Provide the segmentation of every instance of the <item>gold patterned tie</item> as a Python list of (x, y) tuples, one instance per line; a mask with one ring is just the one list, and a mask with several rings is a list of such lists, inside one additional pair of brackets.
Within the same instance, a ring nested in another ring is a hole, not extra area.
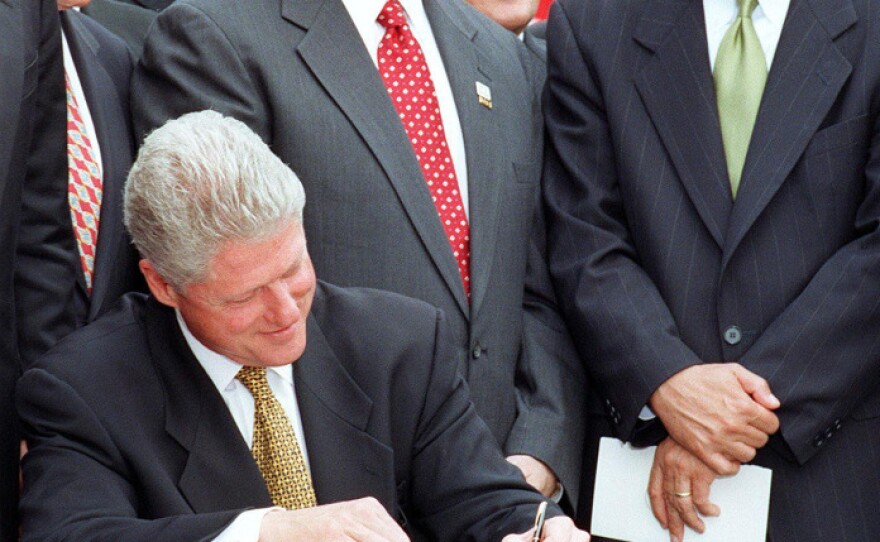
[(290, 509), (298, 509), (316, 506), (317, 502), (311, 479), (291, 424), (281, 405), (272, 392), (268, 384), (265, 368), (244, 366), (235, 377), (246, 386), (254, 398), (255, 410), (254, 433), (252, 453), (266, 483), (274, 505)]
[(739, 14), (723, 37), (716, 58), (714, 74), (716, 96), (723, 142), (732, 194), (736, 198), (754, 126), (767, 78), (767, 68), (766, 59), (751, 18), (759, 0), (738, 0)]

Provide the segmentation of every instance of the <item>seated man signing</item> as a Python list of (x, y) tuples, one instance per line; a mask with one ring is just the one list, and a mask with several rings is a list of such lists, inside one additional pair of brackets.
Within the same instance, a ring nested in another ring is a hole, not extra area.
[[(456, 366), (442, 313), (426, 304), (394, 294), (364, 289), (343, 289), (316, 282), (301, 223), (305, 195), (298, 179), (245, 124), (213, 112), (200, 112), (169, 122), (148, 136), (129, 177), (125, 198), (125, 222), (141, 255), (140, 267), (153, 295), (129, 294), (114, 312), (65, 339), (20, 379), (17, 404), (30, 451), (23, 463), (25, 486), (22, 502), (24, 540), (227, 541), (319, 540), (400, 541), (424, 538), (457, 542), (532, 540), (526, 532), (542, 499), (504, 458), (484, 423), (476, 415)], [(542, 541), (582, 541), (590, 538), (563, 516), (548, 519)]]

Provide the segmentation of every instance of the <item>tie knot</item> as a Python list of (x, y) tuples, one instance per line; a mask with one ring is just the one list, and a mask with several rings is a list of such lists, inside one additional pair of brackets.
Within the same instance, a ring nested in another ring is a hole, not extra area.
[(750, 18), (753, 12), (756, 8), (758, 4), (758, 0), (738, 0), (739, 8), (739, 16), (745, 18)]
[(262, 367), (243, 366), (235, 376), (250, 392), (256, 398), (266, 393), (271, 393), (268, 384), (266, 373), (266, 368)]
[(404, 11), (398, 0), (388, 0), (385, 4), (377, 18), (377, 22), (383, 26), (386, 30), (403, 26), (406, 22)]

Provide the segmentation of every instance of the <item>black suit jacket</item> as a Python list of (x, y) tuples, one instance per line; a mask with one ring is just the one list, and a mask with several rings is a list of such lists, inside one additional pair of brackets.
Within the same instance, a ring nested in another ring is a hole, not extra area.
[(125, 181), (133, 159), (134, 147), (129, 109), (129, 81), (132, 70), (131, 57), (123, 41), (86, 16), (74, 11), (60, 12), (61, 22), (92, 118), (102, 158), (103, 192), (92, 293), (88, 296), (68, 210), (66, 227), (68, 257), (58, 264), (52, 260), (51, 246), (47, 246), (43, 225), (52, 222), (59, 203), (53, 199), (61, 197), (66, 206), (67, 192), (32, 193), (24, 197), (16, 274), (16, 302), (19, 331), (19, 346), (22, 359), (27, 363), (32, 362), (62, 337), (104, 313), (123, 293), (142, 287), (142, 279), (137, 267), (137, 255), (123, 224), (122, 198)]
[[(64, 191), (66, 167), (65, 150), (65, 107), (61, 47), (55, 1), (36, 1), (0, 0), (0, 128), (0, 257), (0, 413), (0, 492), (0, 540), (13, 540), (16, 532), (16, 507), (18, 488), (18, 437), (14, 427), (14, 417), (7, 414), (12, 411), (13, 386), (19, 374), (13, 281), (16, 245), (21, 217), (22, 194)], [(53, 219), (41, 226), (47, 234), (46, 242), (64, 259), (67, 238), (63, 236), (65, 199), (60, 198)]]
[[(120, 309), (68, 337), (20, 379), (17, 405), (31, 449), (23, 462), (25, 489), (22, 501), (24, 540), (200, 540), (212, 538), (245, 508), (271, 506), (265, 483), (221, 396), (186, 345), (172, 310), (141, 294), (129, 294)], [(439, 541), (499, 540), (504, 532), (525, 531), (541, 497), (529, 489), (516, 469), (508, 464), (469, 400), (466, 385), (457, 372), (451, 340), (439, 311), (422, 303), (388, 293), (369, 290), (347, 290), (320, 285), (307, 324), (307, 350), (294, 365), (294, 379), (317, 498), (320, 505), (372, 495), (412, 530), (425, 529)]]
[(754, 461), (774, 469), (769, 532), (776, 541), (836, 540), (850, 541), (880, 540), (880, 343), (880, 53), (880, 12), (871, 0), (793, 0), (775, 53), (736, 199), (732, 198), (727, 176), (709, 62), (701, 0), (584, 2), (563, 0), (554, 6), (548, 30), (548, 88), (545, 101), (548, 132), (545, 195), (551, 222), (551, 269), (580, 350), (607, 401), (609, 424), (619, 438), (630, 439), (639, 411), (659, 384), (685, 367), (702, 362), (736, 361), (767, 379), (780, 401), (780, 430)]
[[(301, 177), (307, 196), (304, 224), (317, 274), (335, 284), (383, 289), (421, 299), (444, 310), (455, 338), (456, 354), (478, 411), (506, 452), (532, 455), (546, 462), (562, 480), (572, 501), (577, 495), (583, 429), (584, 391), (582, 368), (558, 312), (546, 265), (538, 247), (544, 238), (543, 224), (536, 216), (542, 148), (542, 128), (538, 93), (544, 78), (543, 66), (515, 36), (460, 0), (423, 0), (424, 8), (449, 78), (466, 149), (471, 247), (469, 300), (414, 152), (378, 72), (341, 0), (179, 0), (156, 17), (133, 79), (133, 114), (138, 135), (192, 110), (213, 109), (246, 122)], [(491, 88), (493, 108), (480, 106), (475, 85), (477, 81)]]

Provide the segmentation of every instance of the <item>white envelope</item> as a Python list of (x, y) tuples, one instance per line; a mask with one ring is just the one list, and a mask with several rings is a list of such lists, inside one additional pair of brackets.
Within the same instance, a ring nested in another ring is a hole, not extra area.
[[(653, 515), (647, 493), (647, 488), (655, 447), (637, 449), (614, 438), (601, 438), (594, 494), (591, 534), (629, 542), (670, 542), (669, 532), (662, 529)], [(703, 517), (706, 529), (702, 535), (686, 527), (684, 541), (717, 542), (765, 542), (766, 537), (772, 470), (761, 467), (745, 465), (736, 476), (715, 479), (711, 488), (711, 501), (721, 507), (721, 514), (718, 518)]]

